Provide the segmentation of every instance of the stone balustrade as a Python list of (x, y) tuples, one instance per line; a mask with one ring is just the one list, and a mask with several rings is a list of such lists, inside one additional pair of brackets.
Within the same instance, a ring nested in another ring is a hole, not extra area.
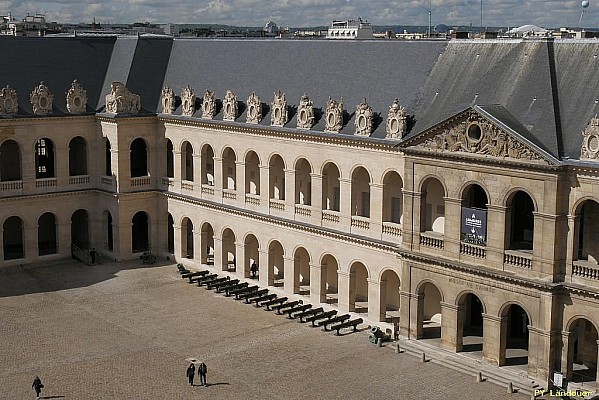
[(572, 267), (572, 276), (577, 277), (594, 280), (599, 280), (599, 265), (583, 260), (579, 261), (574, 261)]
[(382, 229), (382, 233), (385, 234), (393, 236), (401, 236), (402, 234), (402, 225), (391, 222), (383, 222)]
[(369, 230), (370, 228), (370, 219), (366, 217), (358, 216), (355, 215), (351, 217), (351, 226), (357, 228), (365, 230)]
[(89, 184), (90, 182), (90, 176), (88, 175), (82, 175), (80, 176), (73, 176), (69, 177), (69, 185), (76, 185)]
[(245, 203), (254, 206), (260, 206), (260, 199), (259, 195), (247, 193), (245, 196)]
[(504, 264), (515, 267), (519, 268), (528, 269), (532, 269), (532, 254), (528, 254), (520, 251), (510, 250), (506, 250), (504, 253)]
[(55, 187), (57, 186), (57, 179), (55, 178), (45, 178), (41, 179), (36, 179), (36, 188), (40, 188)]
[(234, 189), (223, 189), (223, 196), (222, 194), (223, 199), (234, 200), (236, 200), (236, 193)]
[(181, 184), (181, 189), (183, 190), (192, 191), (194, 190), (194, 186), (193, 182), (189, 181), (182, 181)]
[(131, 178), (130, 182), (130, 186), (133, 187), (138, 187), (149, 186), (152, 179), (148, 176), (142, 176), (144, 177), (139, 177)]
[(420, 245), (436, 249), (443, 249), (444, 245), (443, 235), (439, 233), (433, 232), (420, 232)]
[(299, 204), (295, 204), (295, 214), (300, 215), (306, 217), (311, 217), (311, 207), (306, 205)]
[(269, 205), (270, 209), (271, 209), (278, 211), (285, 211), (285, 205), (284, 200), (274, 199), (270, 199)]
[(340, 221), (340, 213), (335, 211), (329, 210), (323, 210), (322, 213), (322, 220), (328, 222), (335, 224), (338, 224)]
[(460, 254), (471, 256), (477, 258), (486, 258), (486, 248), (483, 246), (476, 245), (468, 243), (462, 242), (460, 244)]
[(201, 188), (202, 195), (208, 195), (213, 196), (214, 194), (214, 187), (211, 185), (203, 184)]

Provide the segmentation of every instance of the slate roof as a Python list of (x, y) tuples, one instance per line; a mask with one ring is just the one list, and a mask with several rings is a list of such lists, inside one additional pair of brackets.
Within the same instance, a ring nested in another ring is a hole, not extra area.
[[(338, 100), (343, 97), (346, 114), (342, 135), (352, 135), (355, 131), (353, 116), (356, 106), (365, 98), (376, 114), (372, 141), (385, 137), (385, 120), (389, 106), (396, 97), (410, 116), (408, 139), (471, 106), (478, 106), (530, 142), (559, 159), (579, 158), (583, 130), (594, 115), (599, 113), (599, 42), (591, 40), (552, 40), (541, 39), (458, 41), (402, 41), (388, 40), (354, 41), (247, 39), (199, 39), (87, 37), (65, 38), (26, 38), (0, 37), (0, 88), (9, 85), (18, 91), (20, 116), (32, 115), (29, 93), (43, 80), (54, 95), (54, 114), (66, 113), (65, 94), (75, 78), (88, 91), (88, 112), (102, 111), (112, 81), (122, 81), (132, 92), (141, 95), (142, 113), (160, 113), (161, 88), (169, 84), (179, 96), (183, 86), (192, 85), (199, 100), (206, 89), (213, 90), (220, 101), (229, 88), (243, 104), (254, 90), (266, 107), (261, 125), (270, 126), (270, 106), (274, 92), (283, 91), (291, 110), (285, 130), (294, 130), (296, 125), (295, 108), (305, 91), (316, 107), (317, 121), (311, 132), (325, 135), (322, 115), (329, 95)], [(246, 123), (245, 107), (240, 107), (242, 113), (234, 123)], [(223, 120), (221, 108), (214, 120)], [(180, 106), (174, 114), (181, 114)]]

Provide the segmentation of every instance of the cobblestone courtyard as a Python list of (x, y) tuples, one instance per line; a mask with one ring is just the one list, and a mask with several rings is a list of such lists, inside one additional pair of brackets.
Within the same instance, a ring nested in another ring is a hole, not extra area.
[[(68, 261), (51, 265), (4, 268), (0, 272), (0, 366), (0, 399), (34, 399), (31, 381), (38, 374), (45, 385), (42, 395), (48, 399), (340, 399), (524, 399), (529, 397), (519, 394), (507, 395), (505, 388), (488, 383), (475, 383), (474, 377), (461, 374), (432, 363), (420, 364), (416, 358), (371, 345), (367, 339), (367, 332), (336, 336), (195, 286), (182, 280), (173, 265), (147, 267), (137, 263), (101, 265), (90, 267)], [(208, 387), (189, 387), (185, 375), (189, 356), (204, 360), (208, 366)]]

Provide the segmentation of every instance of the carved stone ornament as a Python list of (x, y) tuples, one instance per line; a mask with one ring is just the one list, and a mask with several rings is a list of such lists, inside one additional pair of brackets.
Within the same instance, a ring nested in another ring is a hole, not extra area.
[(286, 102), (285, 94), (279, 91), (274, 94), (274, 98), (271, 104), (272, 107), (271, 112), (271, 125), (283, 127), (288, 121), (287, 100)]
[(161, 103), (162, 105), (162, 114), (173, 114), (176, 108), (176, 99), (175, 94), (172, 88), (165, 86), (162, 91)]
[(87, 98), (86, 89), (85, 91), (76, 79), (72, 83), (70, 88), (66, 94), (66, 106), (69, 113), (84, 113), (86, 110), (87, 102)]
[(260, 99), (253, 91), (252, 94), (248, 97), (247, 102), (247, 116), (246, 123), (258, 124), (262, 119), (262, 107)]
[(599, 119), (596, 114), (591, 120), (585, 130), (582, 132), (583, 138), (581, 149), (581, 153), (580, 160), (592, 160), (599, 161)]
[(311, 129), (313, 125), (314, 121), (314, 115), (313, 102), (309, 98), (305, 92), (301, 99), (298, 107), (297, 116), (297, 128), (302, 129)]
[(192, 88), (188, 85), (182, 89), (181, 100), (182, 98), (182, 116), (192, 116), (195, 112), (195, 107), (196, 97), (194, 92)]
[(135, 114), (139, 112), (141, 108), (140, 96), (132, 93), (122, 82), (113, 82), (111, 85), (111, 93), (106, 96), (106, 111), (115, 114)]
[(399, 139), (403, 137), (406, 132), (407, 128), (407, 118), (405, 110), (402, 106), (400, 106), (396, 98), (393, 103), (389, 108), (386, 125), (386, 138), (395, 138)]
[(525, 144), (506, 132), (483, 118), (478, 118), (478, 114), (473, 110), (465, 121), (457, 122), (452, 126), (446, 128), (440, 133), (434, 136), (428, 138), (414, 147), (420, 148), (424, 148), (438, 152), (461, 152), (498, 157), (529, 160), (536, 161), (543, 161), (543, 158)]
[(30, 95), (30, 99), (32, 106), (34, 114), (41, 115), (49, 114), (52, 110), (53, 96), (46, 85), (41, 81), (37, 88), (36, 86)]
[(326, 107), (325, 116), (325, 132), (333, 132), (337, 133), (341, 131), (343, 124), (343, 99), (341, 96), (339, 103), (338, 103), (329, 96)]
[(223, 120), (233, 121), (237, 118), (238, 108), (237, 100), (235, 95), (231, 90), (227, 90), (227, 91), (223, 100)]
[(202, 110), (202, 118), (207, 119), (211, 119), (215, 116), (216, 112), (216, 100), (213, 91), (206, 90), (203, 97)]
[(0, 114), (6, 115), (9, 114), (16, 114), (18, 110), (18, 98), (16, 90), (7, 86), (7, 87), (0, 89)]
[(369, 136), (372, 131), (373, 114), (373, 110), (371, 106), (366, 102), (365, 98), (362, 103), (361, 103), (356, 106), (355, 119), (355, 135)]

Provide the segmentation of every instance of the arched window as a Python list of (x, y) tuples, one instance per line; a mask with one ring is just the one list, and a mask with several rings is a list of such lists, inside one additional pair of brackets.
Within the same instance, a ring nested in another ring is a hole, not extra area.
[(435, 232), (440, 234), (444, 234), (445, 210), (444, 200), (445, 192), (441, 183), (436, 178), (428, 178), (422, 187), (421, 221), (421, 232)]
[(106, 176), (112, 176), (112, 163), (111, 150), (111, 146), (110, 142), (108, 138), (104, 138), (105, 144), (105, 156), (104, 160), (105, 164), (104, 167), (104, 172)]
[(207, 185), (214, 186), (215, 179), (214, 174), (214, 151), (210, 145), (204, 145), (202, 149), (201, 159), (202, 165), (202, 183)]
[(87, 175), (87, 146), (85, 141), (82, 137), (78, 136), (70, 140), (69, 147), (69, 176)]
[(226, 148), (223, 152), (222, 168), (223, 178), (223, 189), (236, 190), (236, 155), (234, 151), (230, 148)]
[(166, 177), (171, 178), (175, 177), (174, 176), (174, 164), (173, 145), (170, 139), (167, 139), (166, 148)]
[(534, 222), (534, 204), (530, 196), (525, 191), (519, 191), (512, 195), (509, 210), (506, 216), (509, 216), (510, 229), (506, 231), (509, 232), (509, 248), (513, 250), (533, 250)]
[(355, 215), (370, 218), (370, 176), (364, 167), (357, 167), (352, 174), (351, 186), (352, 198), (352, 215)]
[(322, 210), (340, 211), (340, 180), (339, 182), (340, 175), (339, 170), (334, 163), (327, 163), (323, 169), (322, 188)]
[(462, 195), (461, 241), (478, 245), (486, 245), (487, 221), (487, 207), (488, 199), (486, 193), (482, 187), (476, 184), (472, 184), (465, 189)]
[(400, 175), (394, 171), (390, 171), (385, 176), (383, 180), (383, 221), (399, 224), (402, 222), (402, 190), (403, 184)]
[(23, 223), (20, 217), (15, 216), (11, 216), (4, 221), (3, 228), (3, 240), (4, 260), (10, 260), (24, 258), (24, 248), (23, 227)]
[(148, 161), (147, 146), (145, 141), (141, 138), (136, 138), (132, 143), (130, 147), (130, 163), (131, 177), (137, 177), (148, 176)]
[(285, 171), (284, 173), (285, 165), (283, 159), (279, 155), (275, 155), (271, 157), (269, 164), (269, 195), (271, 199), (285, 200)]
[(83, 250), (90, 248), (89, 221), (89, 215), (87, 211), (83, 209), (79, 209), (72, 214), (71, 219), (71, 243)]
[(57, 253), (57, 242), (56, 219), (53, 213), (47, 212), (42, 214), (38, 220), (38, 253), (40, 256)]
[(295, 204), (307, 205), (311, 205), (311, 194), (312, 190), (311, 177), (312, 170), (309, 163), (306, 159), (302, 158), (296, 162), (295, 171)]
[(131, 232), (132, 238), (132, 252), (135, 253), (141, 252), (149, 250), (149, 219), (147, 213), (140, 211), (133, 216), (132, 221), (132, 228)]
[(54, 154), (54, 146), (51, 140), (47, 138), (38, 139), (35, 145), (35, 157), (36, 175), (36, 179), (53, 178), (55, 177)]
[(16, 141), (10, 140), (5, 140), (0, 147), (0, 181), (14, 181), (21, 180), (21, 156), (20, 149)]
[(245, 193), (249, 194), (260, 195), (260, 176), (259, 159), (257, 155), (254, 151), (250, 151), (246, 156), (245, 165)]
[(190, 181), (194, 181), (193, 170), (193, 149), (192, 145), (188, 142), (184, 142), (182, 146), (181, 153), (181, 172), (182, 180)]

